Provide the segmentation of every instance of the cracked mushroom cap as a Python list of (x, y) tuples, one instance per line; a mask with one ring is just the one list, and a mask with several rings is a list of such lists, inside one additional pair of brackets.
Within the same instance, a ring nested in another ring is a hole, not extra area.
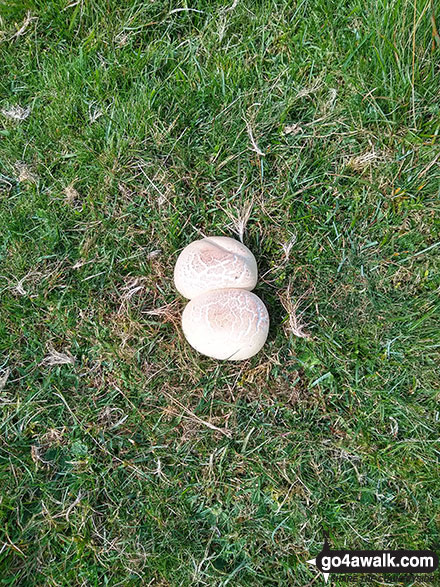
[(269, 327), (269, 317), (267, 309), (261, 299), (254, 294), (244, 289), (235, 289), (229, 288), (206, 292), (192, 299), (185, 308), (182, 315), (182, 326), (185, 337), (192, 347), (202, 354), (216, 359), (231, 360), (242, 360), (250, 358), (261, 350), (267, 338)]
[(221, 237), (208, 237), (193, 242), (183, 249), (177, 260), (174, 271), (174, 278), (175, 286), (179, 293), (185, 297), (191, 299), (207, 291), (225, 288), (240, 288), (251, 291), (257, 283), (257, 266), (255, 258), (251, 251), (243, 244), (232, 238), (219, 236)]

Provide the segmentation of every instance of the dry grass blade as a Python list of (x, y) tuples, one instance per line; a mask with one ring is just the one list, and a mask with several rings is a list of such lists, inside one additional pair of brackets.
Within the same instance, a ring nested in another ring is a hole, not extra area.
[(310, 86), (307, 86), (298, 91), (296, 95), (297, 100), (298, 99), (303, 98), (315, 93), (323, 86), (322, 81), (320, 77), (317, 77)]
[(146, 258), (149, 260), (155, 259), (156, 258), (160, 256), (162, 252), (160, 249), (156, 249), (151, 251), (146, 254)]
[(4, 388), (6, 384), (10, 374), (10, 369), (6, 369), (6, 370), (3, 375), (0, 376), (0, 390), (1, 392)]
[(282, 132), (283, 132), (284, 135), (291, 135), (295, 136), (295, 135), (303, 132), (303, 128), (298, 124), (296, 123), (294, 124), (285, 126)]
[(37, 183), (39, 177), (32, 171), (31, 167), (26, 164), (22, 162), (17, 162), (15, 165), (16, 170), (18, 173), (17, 181), (20, 183)]
[(252, 149), (258, 156), (265, 157), (265, 153), (260, 149), (254, 138), (251, 125), (248, 121), (245, 121), (249, 138), (252, 145)]
[(61, 353), (52, 348), (49, 349), (49, 354), (45, 356), (40, 365), (43, 366), (53, 366), (67, 364), (73, 365), (75, 362), (75, 358), (69, 353)]
[(227, 215), (231, 219), (232, 223), (232, 227), (233, 232), (239, 236), (241, 242), (243, 242), (244, 233), (245, 233), (247, 225), (251, 215), (254, 203), (252, 199), (251, 201), (245, 203), (241, 208), (241, 209), (236, 211), (236, 214), (230, 211), (226, 211)]
[(28, 27), (32, 21), (39, 20), (35, 17), (32, 17), (30, 11), (28, 11), (25, 17), (21, 27), (11, 36), (9, 40), (13, 40), (18, 38), (24, 34), (28, 28)]
[(282, 247), (285, 257), (285, 258), (286, 263), (289, 259), (291, 251), (293, 247), (297, 240), (297, 236), (295, 233), (288, 241), (284, 243), (282, 243)]
[(176, 300), (173, 302), (165, 305), (151, 310), (145, 310), (141, 312), (150, 316), (160, 317), (163, 322), (167, 322), (171, 323), (176, 330), (180, 338), (181, 335), (181, 317), (180, 304), (178, 300)]
[(226, 8), (226, 10), (224, 11), (228, 12), (234, 10), (237, 6), (239, 2), (239, 0), (234, 0), (234, 1), (230, 7)]
[(199, 423), (226, 436), (226, 437), (231, 438), (232, 436), (232, 432), (225, 428), (220, 428), (207, 421), (200, 418), (170, 394), (163, 389), (161, 391), (168, 399), (174, 403), (194, 420)]
[(28, 273), (12, 286), (8, 287), (13, 293), (13, 294), (17, 296), (28, 296), (28, 291), (24, 287), (25, 281), (29, 280), (38, 276), (42, 273), (34, 271), (31, 271)]
[(304, 312), (305, 311), (299, 312), (299, 307), (301, 306), (301, 302), (310, 294), (310, 289), (293, 301), (292, 296), (292, 289), (290, 283), (286, 291), (279, 294), (280, 301), (288, 315), (288, 319), (285, 325), (285, 329), (290, 335), (290, 333), (298, 337), (308, 339), (312, 337), (305, 331), (305, 326), (301, 321), (301, 317)]
[(172, 318), (175, 319), (179, 312), (178, 309), (178, 303), (177, 299), (173, 302), (165, 305), (151, 310), (146, 310), (142, 312), (146, 314), (152, 316), (163, 316), (170, 319)]
[(371, 165), (378, 160), (379, 156), (373, 149), (362, 154), (351, 158), (347, 163), (347, 167), (355, 171), (362, 171)]
[(204, 14), (204, 11), (196, 9), (185, 7), (183, 8), (178, 8), (174, 9), (169, 12), (169, 15), (181, 12), (194, 12)]
[(65, 187), (63, 191), (65, 196), (65, 202), (68, 204), (72, 205), (80, 200), (80, 196), (79, 192), (75, 189), (73, 183), (72, 183)]
[(129, 279), (125, 286), (122, 289), (124, 293), (120, 296), (122, 300), (130, 300), (133, 296), (138, 294), (145, 289), (145, 278), (139, 277)]
[(16, 105), (8, 108), (1, 109), (1, 113), (7, 118), (20, 121), (25, 120), (30, 115), (31, 111), (31, 107), (24, 108), (20, 105)]

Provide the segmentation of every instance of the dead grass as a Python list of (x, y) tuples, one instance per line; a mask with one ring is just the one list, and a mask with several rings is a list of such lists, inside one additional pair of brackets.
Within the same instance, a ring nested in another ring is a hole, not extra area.
[(288, 335), (292, 334), (297, 337), (306, 339), (311, 338), (310, 334), (306, 331), (306, 326), (302, 321), (302, 317), (306, 309), (300, 310), (300, 309), (304, 304), (311, 292), (311, 289), (294, 299), (293, 286), (289, 284), (286, 290), (278, 295), (280, 300), (287, 313), (287, 318), (283, 325), (286, 333)]
[(52, 347), (48, 347), (48, 353), (40, 363), (41, 366), (45, 366), (52, 367), (62, 365), (72, 365), (75, 363), (75, 359), (69, 351), (59, 352)]

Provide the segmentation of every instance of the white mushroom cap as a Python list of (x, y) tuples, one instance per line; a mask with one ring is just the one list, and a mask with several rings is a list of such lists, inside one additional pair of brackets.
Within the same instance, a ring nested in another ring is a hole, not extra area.
[(269, 327), (269, 315), (263, 302), (254, 294), (246, 290), (229, 288), (206, 292), (192, 299), (185, 308), (182, 315), (182, 327), (186, 338), (192, 347), (203, 354), (216, 359), (243, 360), (252, 357), (262, 348), (267, 338)]
[(174, 280), (176, 289), (186, 298), (191, 299), (200, 294), (210, 290), (226, 288), (241, 288), (252, 291), (257, 282), (257, 266), (255, 258), (251, 251), (244, 245), (235, 239), (219, 236), (221, 237), (208, 237), (193, 242), (183, 249), (177, 260), (174, 271)]

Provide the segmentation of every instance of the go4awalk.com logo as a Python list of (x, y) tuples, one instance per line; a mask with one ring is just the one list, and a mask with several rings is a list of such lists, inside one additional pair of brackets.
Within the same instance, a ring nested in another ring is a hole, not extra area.
[(332, 550), (329, 545), (326, 534), (323, 548), (316, 558), (306, 562), (317, 567), (323, 574), (326, 584), (331, 573), (339, 574), (404, 573), (432, 573), (438, 568), (439, 562), (438, 556), (434, 551), (424, 550)]

